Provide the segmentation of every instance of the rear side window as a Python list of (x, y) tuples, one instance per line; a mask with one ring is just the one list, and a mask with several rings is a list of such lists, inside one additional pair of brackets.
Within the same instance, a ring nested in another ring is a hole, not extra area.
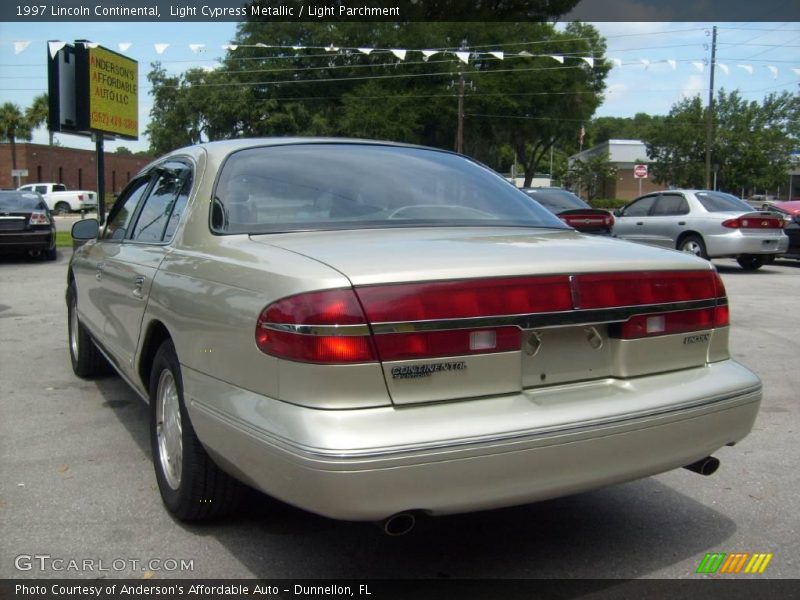
[(709, 192), (697, 192), (695, 195), (707, 212), (732, 212), (753, 211), (752, 207), (742, 200), (732, 195), (720, 192), (707, 191)]
[(632, 217), (647, 216), (656, 200), (656, 196), (647, 196), (633, 202), (623, 210), (623, 216), (628, 217)]
[(664, 194), (659, 197), (657, 202), (653, 211), (653, 216), (667, 216), (684, 215), (689, 213), (689, 205), (685, 198), (679, 194)]
[[(54, 192), (58, 192), (67, 191), (66, 187), (62, 184), (55, 184), (52, 188)], [(44, 188), (45, 193), (46, 192), (46, 188)]]

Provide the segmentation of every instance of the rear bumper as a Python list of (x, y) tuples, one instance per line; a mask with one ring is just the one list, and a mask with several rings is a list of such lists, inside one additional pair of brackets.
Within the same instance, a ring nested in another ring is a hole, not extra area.
[(743, 255), (778, 254), (786, 252), (789, 246), (789, 238), (783, 232), (780, 236), (774, 235), (762, 235), (744, 234), (739, 229), (731, 232), (719, 235), (709, 235), (704, 237), (708, 255), (713, 258), (732, 257)]
[(5, 249), (30, 249), (47, 250), (53, 248), (55, 243), (55, 234), (49, 230), (44, 232), (5, 232), (0, 235), (0, 248)]
[(608, 380), (540, 389), (507, 396), (433, 405), (334, 411), (299, 407), (269, 399), (184, 368), (184, 388), (191, 419), (200, 439), (221, 466), (239, 478), (280, 499), (319, 514), (347, 520), (378, 520), (406, 510), (420, 510), (435, 514), (457, 513), (515, 505), (569, 494), (647, 476), (689, 464), (749, 434), (761, 401), (761, 381), (747, 369), (730, 360), (695, 369), (628, 380)]

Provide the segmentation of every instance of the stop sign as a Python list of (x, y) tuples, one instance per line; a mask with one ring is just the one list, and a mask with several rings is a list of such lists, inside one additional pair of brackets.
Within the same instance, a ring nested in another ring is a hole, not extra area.
[(648, 178), (648, 166), (645, 164), (635, 164), (633, 173), (635, 178)]

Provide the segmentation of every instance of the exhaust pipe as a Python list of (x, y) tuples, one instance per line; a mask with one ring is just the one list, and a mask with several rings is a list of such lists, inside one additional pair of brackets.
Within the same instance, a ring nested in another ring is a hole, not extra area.
[(41, 250), (35, 249), (33, 250), (29, 250), (28, 254), (29, 254), (30, 257), (35, 258), (39, 258), (41, 255)]
[(414, 527), (416, 523), (416, 519), (414, 515), (406, 512), (407, 513), (398, 513), (385, 519), (382, 523), (382, 528), (384, 533), (389, 536), (396, 537), (402, 536), (410, 532)]
[(684, 466), (683, 468), (705, 476), (709, 476), (716, 472), (719, 467), (720, 463), (719, 459), (709, 456), (689, 465)]

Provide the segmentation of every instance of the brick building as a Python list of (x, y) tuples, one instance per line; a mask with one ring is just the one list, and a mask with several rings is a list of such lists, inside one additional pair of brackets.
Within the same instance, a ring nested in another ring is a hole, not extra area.
[(616, 177), (603, 182), (597, 194), (599, 198), (630, 200), (647, 193), (664, 189), (663, 184), (655, 184), (651, 177), (640, 179), (635, 178), (633, 172), (635, 164), (648, 164), (652, 161), (647, 157), (646, 147), (641, 140), (611, 139), (570, 157), (568, 161), (580, 160), (585, 161), (599, 154), (608, 154), (609, 163), (616, 168)]
[[(29, 175), (21, 179), (20, 185), (41, 182), (63, 183), (69, 190), (82, 190), (97, 191), (95, 151), (55, 146), (16, 142), (17, 169), (27, 169)], [(107, 193), (119, 192), (131, 178), (153, 159), (146, 157), (121, 155), (105, 152), (105, 188)], [(0, 142), (0, 189), (17, 187), (16, 178), (11, 177), (12, 165), (11, 144)]]

